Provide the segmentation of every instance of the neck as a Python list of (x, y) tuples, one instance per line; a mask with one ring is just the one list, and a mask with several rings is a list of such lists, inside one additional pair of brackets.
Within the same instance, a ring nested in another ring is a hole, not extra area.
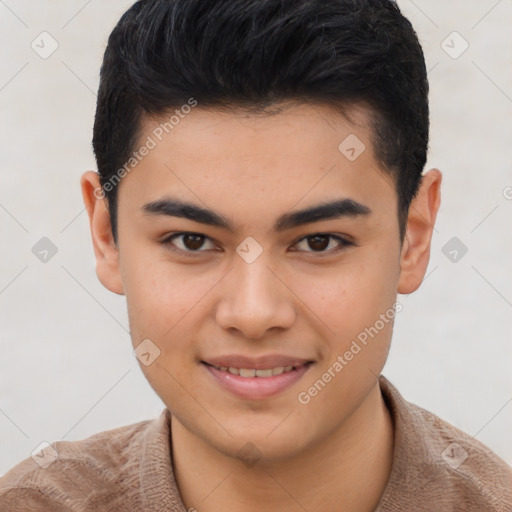
[(172, 438), (173, 464), (177, 485), (187, 510), (196, 508), (202, 512), (211, 512), (221, 510), (242, 510), (246, 512), (269, 510), (303, 511), (308, 510), (367, 512), (374, 511), (386, 485), (391, 469), (394, 439), (392, 419), (383, 399), (377, 382), (361, 405), (338, 429), (320, 443), (287, 460), (272, 463), (262, 460), (252, 467), (244, 466), (239, 460), (228, 457), (206, 444), (189, 431), (173, 416), (171, 426)]

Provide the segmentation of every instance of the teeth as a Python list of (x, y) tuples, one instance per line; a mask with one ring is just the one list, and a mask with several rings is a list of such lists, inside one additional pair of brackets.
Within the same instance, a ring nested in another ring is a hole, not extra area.
[(255, 371), (255, 375), (258, 377), (269, 377), (273, 375), (273, 373), (272, 369), (260, 369)]
[(226, 371), (234, 375), (238, 375), (242, 377), (249, 378), (259, 377), (262, 378), (274, 376), (282, 374), (282, 373), (292, 371), (294, 368), (294, 366), (278, 367), (266, 369), (243, 369), (245, 368), (238, 369), (238, 368), (222, 366), (223, 367), (214, 367), (220, 370), (226, 372)]

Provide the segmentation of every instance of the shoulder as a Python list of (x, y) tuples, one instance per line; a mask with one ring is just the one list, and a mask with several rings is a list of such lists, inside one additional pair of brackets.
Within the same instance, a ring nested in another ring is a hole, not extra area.
[(437, 472), (446, 478), (447, 486), (446, 490), (451, 490), (453, 499), (461, 506), (465, 504), (464, 510), (512, 511), (512, 468), (502, 459), (488, 447), (478, 440), (430, 412), (410, 403), (411, 410), (422, 422), (423, 428), (419, 430), (424, 434), (424, 443), (430, 454), (429, 462), (433, 468), (433, 472)]
[(52, 512), (83, 510), (85, 505), (96, 510), (122, 510), (116, 505), (114, 496), (124, 496), (138, 488), (138, 472), (141, 454), (145, 436), (152, 425), (162, 419), (147, 420), (98, 433), (79, 441), (58, 441), (48, 445), (33, 456), (22, 461), (0, 478), (0, 511), (5, 512), (53, 511)]
[(440, 512), (446, 510), (508, 512), (512, 511), (512, 468), (488, 447), (473, 437), (429, 411), (405, 400), (387, 380), (381, 377), (381, 388), (395, 425), (395, 450), (392, 471), (385, 495), (385, 499), (395, 499), (400, 495), (406, 500), (411, 500), (411, 505), (421, 500), (426, 508), (416, 507), (416, 510), (430, 510), (432, 503), (437, 503), (436, 509)]

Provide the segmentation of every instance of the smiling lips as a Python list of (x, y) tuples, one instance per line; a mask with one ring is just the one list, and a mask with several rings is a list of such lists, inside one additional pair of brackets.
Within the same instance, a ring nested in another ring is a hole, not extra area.
[(250, 378), (255, 377), (263, 378), (270, 377), (274, 375), (279, 375), (285, 372), (289, 372), (295, 368), (294, 366), (288, 366), (284, 367), (282, 366), (266, 369), (250, 369), (229, 367), (225, 366), (219, 367), (215, 366), (216, 369), (246, 378)]
[(289, 367), (287, 366), (297, 367), (312, 361), (312, 360), (278, 354), (268, 354), (270, 355), (261, 356), (257, 358), (252, 358), (241, 355), (229, 355), (209, 358), (202, 361), (205, 363), (218, 368), (227, 367), (237, 368), (262, 369), (270, 369), (280, 367)]
[(270, 397), (282, 391), (300, 379), (312, 364), (312, 360), (297, 358), (277, 354), (260, 357), (256, 359), (238, 355), (234, 355), (212, 358), (202, 362), (210, 373), (221, 386), (239, 397), (249, 399), (262, 399)]
[(279, 354), (272, 354), (256, 358), (250, 358), (240, 355), (229, 355), (210, 359), (204, 362), (212, 366), (221, 371), (247, 378), (255, 377), (266, 378), (279, 375), (296, 369), (311, 361), (304, 359), (287, 356)]

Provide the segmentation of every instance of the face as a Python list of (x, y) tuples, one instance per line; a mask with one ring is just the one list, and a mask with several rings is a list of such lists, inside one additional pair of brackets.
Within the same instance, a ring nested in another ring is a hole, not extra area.
[[(342, 427), (365, 400), (385, 363), (391, 338), (395, 304), (408, 249), (415, 246), (413, 237), (400, 244), (396, 192), (392, 179), (380, 167), (373, 154), (367, 113), (362, 109), (352, 111), (353, 124), (326, 106), (289, 105), (276, 115), (229, 113), (195, 107), (160, 141), (153, 135), (162, 119), (146, 119), (142, 126), (141, 145), (151, 136), (158, 143), (120, 183), (118, 191), (118, 247), (105, 246), (103, 260), (96, 240), (99, 279), (114, 292), (126, 294), (133, 347), (145, 354), (141, 368), (154, 389), (182, 426), (210, 446), (233, 458), (248, 443), (254, 443), (265, 459), (284, 459), (304, 451)], [(427, 268), (415, 260), (418, 277)]]

